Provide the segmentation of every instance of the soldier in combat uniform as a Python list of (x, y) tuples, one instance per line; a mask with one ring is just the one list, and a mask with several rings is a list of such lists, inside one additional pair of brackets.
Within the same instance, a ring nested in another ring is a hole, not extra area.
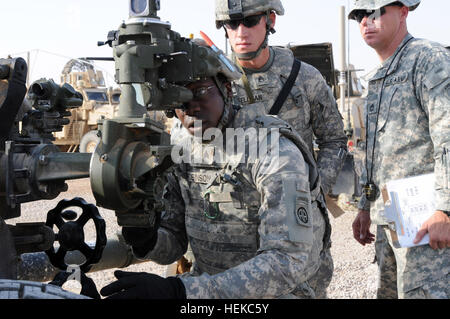
[[(331, 90), (318, 70), (306, 63), (295, 59), (291, 50), (280, 47), (272, 47), (268, 45), (268, 38), (270, 34), (275, 32), (275, 24), (277, 15), (284, 15), (284, 9), (280, 0), (240, 0), (236, 1), (216, 0), (216, 7), (215, 12), (217, 29), (223, 27), (231, 45), (233, 53), (233, 59), (243, 72), (243, 76), (238, 80), (233, 82), (233, 92), (236, 103), (245, 106), (257, 102), (264, 103), (266, 114), (277, 115), (292, 126), (308, 145), (310, 150), (314, 155), (314, 141), (318, 145), (317, 164), (320, 173), (324, 194), (328, 194), (331, 190), (344, 163), (347, 150), (347, 138), (344, 132), (342, 118)], [(317, 297), (326, 298), (326, 289), (330, 283), (334, 267), (330, 251), (326, 250), (321, 257), (324, 261), (316, 286)]]
[[(293, 297), (312, 298), (316, 295), (308, 280), (320, 269), (320, 252), (329, 245), (330, 227), (323, 198), (320, 194), (320, 178), (314, 159), (307, 146), (293, 129), (285, 122), (275, 117), (261, 115), (264, 106), (257, 104), (242, 109), (232, 104), (231, 80), (236, 79), (227, 72), (224, 64), (220, 62), (221, 67), (210, 77), (186, 85), (194, 94), (194, 100), (185, 104), (185, 108), (175, 110), (180, 122), (174, 129), (178, 140), (174, 150), (175, 171), (170, 177), (163, 196), (167, 208), (153, 229), (123, 228), (122, 232), (127, 242), (131, 244), (135, 255), (162, 264), (169, 264), (177, 260), (185, 253), (189, 242), (195, 257), (194, 270), (176, 277), (163, 278), (153, 274), (116, 272), (117, 281), (101, 289), (102, 295), (117, 298), (269, 298)], [(246, 148), (223, 157), (225, 146), (236, 137), (233, 128), (246, 132), (255, 130), (259, 136), (246, 138)], [(258, 144), (267, 145), (266, 152), (253, 153), (246, 150)], [(177, 161), (181, 153), (184, 160)], [(223, 133), (224, 139), (218, 138)]]
[[(450, 54), (442, 45), (427, 40), (417, 39), (408, 33), (406, 21), (409, 13), (419, 6), (420, 0), (391, 1), (387, 0), (356, 0), (348, 18), (357, 20), (364, 41), (377, 52), (382, 64), (370, 77), (366, 105), (367, 137), (365, 169), (362, 180), (365, 192), (359, 204), (359, 212), (353, 224), (354, 238), (363, 245), (372, 243), (375, 237), (369, 230), (372, 221), (377, 225), (376, 254), (379, 267), (379, 277), (378, 298), (450, 298), (449, 274), (450, 270), (450, 221), (449, 216), (450, 206), (450, 161), (449, 157), (450, 141), (449, 111), (450, 101)], [(430, 237), (430, 244), (408, 248), (394, 248), (387, 221), (381, 213), (384, 207), (380, 189), (387, 181), (435, 172), (436, 212), (424, 224), (418, 233), (414, 243), (419, 242), (427, 232)]]
[[(233, 82), (233, 91), (237, 104), (244, 106), (256, 102), (264, 102), (266, 109), (266, 114), (270, 112), (289, 77), (293, 68), (294, 56), (291, 50), (285, 48), (268, 46), (268, 37), (274, 30), (277, 15), (284, 15), (284, 9), (280, 0), (240, 0), (236, 1), (216, 0), (216, 26), (224, 28), (233, 52), (233, 59), (243, 72), (241, 79)], [(318, 70), (304, 62), (300, 62), (298, 73), (291, 89), (275, 115), (286, 121), (297, 131), (313, 152), (313, 142), (314, 136), (319, 149), (317, 157), (317, 162), (322, 180), (322, 188), (327, 195), (336, 181), (337, 176), (343, 165), (347, 148), (347, 138), (344, 132), (342, 118), (331, 90)]]

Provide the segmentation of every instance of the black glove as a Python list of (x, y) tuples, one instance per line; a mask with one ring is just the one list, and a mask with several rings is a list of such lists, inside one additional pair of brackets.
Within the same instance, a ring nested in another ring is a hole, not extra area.
[(151, 227), (122, 227), (122, 234), (127, 244), (131, 245), (133, 249), (134, 254), (138, 257), (144, 257), (149, 251), (153, 249), (156, 243), (157, 239), (157, 231), (159, 227), (161, 218), (161, 213), (156, 213), (153, 220)]
[(132, 272), (115, 271), (114, 274), (118, 280), (104, 287), (100, 291), (101, 295), (107, 297), (107, 299), (186, 299), (186, 293), (184, 285), (180, 279), (176, 277), (172, 277), (164, 278), (157, 275), (143, 272), (138, 273)]
[[(80, 294), (94, 299), (101, 299), (101, 298), (97, 290), (95, 283), (91, 278), (87, 277), (85, 273), (84, 272), (80, 272), (80, 276), (82, 289), (81, 288)], [(71, 273), (64, 271), (60, 271), (55, 277), (49, 284), (51, 284), (57, 286), (62, 287), (67, 280)]]
[(156, 243), (157, 239), (157, 228), (155, 227), (148, 228), (128, 227), (122, 227), (122, 234), (127, 244), (132, 245), (133, 251), (137, 257), (144, 257), (149, 251), (153, 249)]

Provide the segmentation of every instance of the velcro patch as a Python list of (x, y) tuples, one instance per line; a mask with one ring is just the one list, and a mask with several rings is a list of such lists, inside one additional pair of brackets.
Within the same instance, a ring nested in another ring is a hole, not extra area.
[(310, 204), (310, 194), (302, 190), (309, 189), (308, 182), (303, 179), (299, 176), (287, 176), (282, 180), (283, 184), (283, 192), (284, 204), (286, 208), (286, 222), (289, 234), (289, 241), (298, 242), (309, 244), (313, 243), (313, 233), (311, 209)]
[(385, 79), (385, 86), (393, 85), (403, 83), (408, 81), (408, 73), (406, 72), (401, 72), (403, 73), (394, 74)]
[(269, 80), (267, 74), (263, 73), (255, 75), (254, 74), (253, 79), (255, 87), (260, 88), (258, 87), (266, 86), (269, 84)]
[(188, 173), (188, 179), (191, 183), (192, 182), (199, 184), (207, 184), (211, 182), (214, 177), (215, 179), (216, 175), (217, 174), (210, 172), (201, 173), (199, 172), (190, 172), (192, 173)]
[(212, 202), (219, 203), (230, 202), (234, 201), (233, 200), (230, 192), (224, 192), (220, 193), (211, 193), (210, 196), (209, 201)]
[(310, 206), (307, 201), (307, 199), (299, 198), (297, 198), (296, 203), (295, 213), (295, 217), (297, 221), (298, 224), (305, 227), (311, 227), (312, 225), (310, 213)]

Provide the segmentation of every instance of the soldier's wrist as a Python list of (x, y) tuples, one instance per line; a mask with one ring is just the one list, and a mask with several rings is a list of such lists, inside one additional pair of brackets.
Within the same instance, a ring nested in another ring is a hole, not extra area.
[(362, 210), (370, 212), (370, 203), (367, 199), (364, 194), (363, 194), (360, 199), (360, 200), (358, 204), (358, 210)]

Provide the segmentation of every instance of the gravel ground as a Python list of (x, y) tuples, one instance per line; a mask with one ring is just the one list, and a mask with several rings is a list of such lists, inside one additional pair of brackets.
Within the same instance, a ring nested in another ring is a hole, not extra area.
[[(330, 216), (333, 229), (332, 238), (332, 253), (335, 267), (333, 279), (328, 289), (328, 297), (332, 299), (372, 299), (376, 297), (376, 289), (377, 267), (373, 262), (374, 258), (374, 246), (362, 246), (353, 239), (351, 225), (357, 212), (353, 206), (345, 204), (345, 200), (340, 200), (341, 206), (347, 213), (336, 219)], [(22, 205), (22, 216), (7, 223), (45, 221), (47, 212), (54, 207), (61, 199), (77, 197), (81, 197), (90, 203), (95, 203), (89, 184), (89, 179), (68, 181), (69, 191), (50, 201), (39, 201)], [(166, 267), (150, 262), (133, 265), (121, 270), (130, 271), (144, 271), (164, 275)], [(99, 289), (115, 280), (113, 273), (116, 269), (112, 269), (89, 274)], [(112, 236), (121, 228), (117, 226), (114, 212), (100, 208), (100, 213), (105, 220), (107, 236)], [(86, 241), (95, 241), (95, 232), (93, 226), (90, 221), (85, 227)], [(64, 285), (65, 289), (75, 292), (79, 292), (80, 288), (77, 282), (72, 281)]]

